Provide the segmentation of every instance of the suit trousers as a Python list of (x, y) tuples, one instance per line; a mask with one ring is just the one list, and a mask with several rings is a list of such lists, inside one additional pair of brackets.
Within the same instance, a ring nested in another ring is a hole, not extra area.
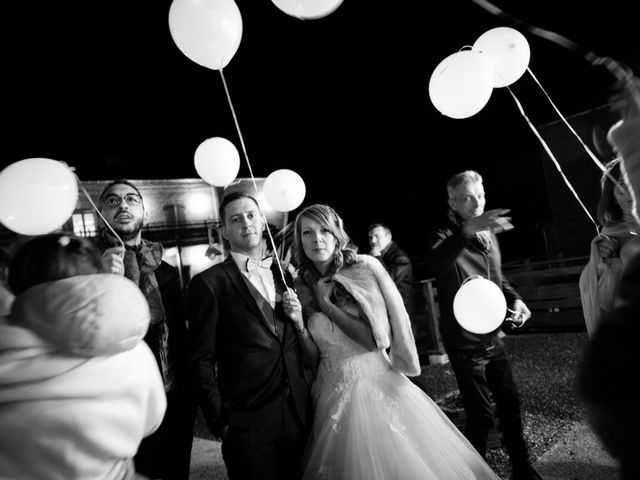
[(194, 425), (197, 412), (197, 405), (192, 397), (186, 395), (183, 388), (177, 388), (167, 393), (167, 409), (160, 427), (152, 434), (143, 440), (134, 458), (137, 473), (143, 474), (152, 479), (173, 480), (189, 480), (189, 475)]
[(227, 432), (222, 441), (222, 454), (227, 469), (227, 473), (230, 480), (296, 480), (300, 478), (302, 473), (301, 458), (307, 439), (308, 432), (304, 429), (293, 407), (291, 396), (284, 404), (271, 415), (264, 418), (262, 422), (247, 428), (229, 425)]
[(524, 437), (520, 406), (520, 400), (507, 354), (500, 340), (496, 339), (491, 346), (467, 350), (456, 349), (447, 352), (459, 387), (466, 416), (465, 435), (470, 442), (482, 456), (486, 456), (488, 435), (494, 426), (494, 413), (491, 401), (495, 402), (504, 444), (513, 466), (528, 465), (528, 451)]

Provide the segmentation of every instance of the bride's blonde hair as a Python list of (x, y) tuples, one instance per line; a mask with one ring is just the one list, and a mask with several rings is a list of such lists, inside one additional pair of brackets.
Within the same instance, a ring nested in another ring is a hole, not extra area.
[(301, 235), (301, 222), (302, 218), (307, 218), (315, 222), (328, 229), (336, 239), (336, 248), (334, 254), (333, 262), (328, 274), (332, 275), (342, 268), (355, 262), (357, 254), (356, 250), (350, 245), (350, 239), (344, 228), (343, 221), (333, 208), (327, 205), (319, 204), (315, 204), (305, 208), (296, 216), (294, 234), (294, 253), (299, 269), (299, 273), (304, 280), (309, 285), (313, 285), (321, 275), (313, 264), (306, 255), (303, 249)]

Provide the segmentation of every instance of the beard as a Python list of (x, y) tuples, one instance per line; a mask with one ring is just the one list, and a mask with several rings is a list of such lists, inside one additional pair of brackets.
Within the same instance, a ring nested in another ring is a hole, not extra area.
[(113, 229), (123, 241), (131, 240), (137, 237), (142, 228), (143, 224), (143, 218), (134, 218), (133, 220), (125, 224), (121, 224), (114, 222), (113, 224), (109, 223)]

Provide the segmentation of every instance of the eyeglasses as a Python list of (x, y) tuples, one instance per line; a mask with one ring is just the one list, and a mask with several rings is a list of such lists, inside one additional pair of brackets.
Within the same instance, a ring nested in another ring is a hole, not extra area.
[(123, 196), (113, 195), (108, 195), (103, 201), (103, 205), (109, 208), (115, 208), (121, 205), (123, 201), (129, 206), (137, 206), (141, 204), (142, 200), (141, 196), (131, 193), (133, 194), (127, 194)]

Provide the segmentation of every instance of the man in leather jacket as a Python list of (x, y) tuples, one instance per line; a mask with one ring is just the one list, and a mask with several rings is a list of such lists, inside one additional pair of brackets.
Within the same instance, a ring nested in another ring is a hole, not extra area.
[(498, 209), (484, 212), (485, 196), (481, 175), (471, 170), (454, 175), (447, 184), (448, 200), (450, 209), (448, 222), (433, 232), (428, 239), (425, 265), (435, 277), (438, 291), (440, 312), (440, 330), (443, 342), (456, 377), (466, 415), (465, 435), (482, 456), (486, 456), (488, 434), (494, 426), (492, 399), (496, 404), (505, 446), (511, 460), (514, 480), (528, 480), (541, 478), (529, 463), (528, 449), (524, 438), (519, 396), (502, 338), (504, 334), (499, 328), (486, 334), (473, 333), (464, 329), (456, 320), (453, 309), (453, 299), (466, 278), (478, 275), (495, 283), (503, 292), (515, 318), (521, 323), (530, 317), (530, 312), (517, 293), (502, 274), (500, 248), (495, 234), (513, 228), (505, 216), (510, 210)]

